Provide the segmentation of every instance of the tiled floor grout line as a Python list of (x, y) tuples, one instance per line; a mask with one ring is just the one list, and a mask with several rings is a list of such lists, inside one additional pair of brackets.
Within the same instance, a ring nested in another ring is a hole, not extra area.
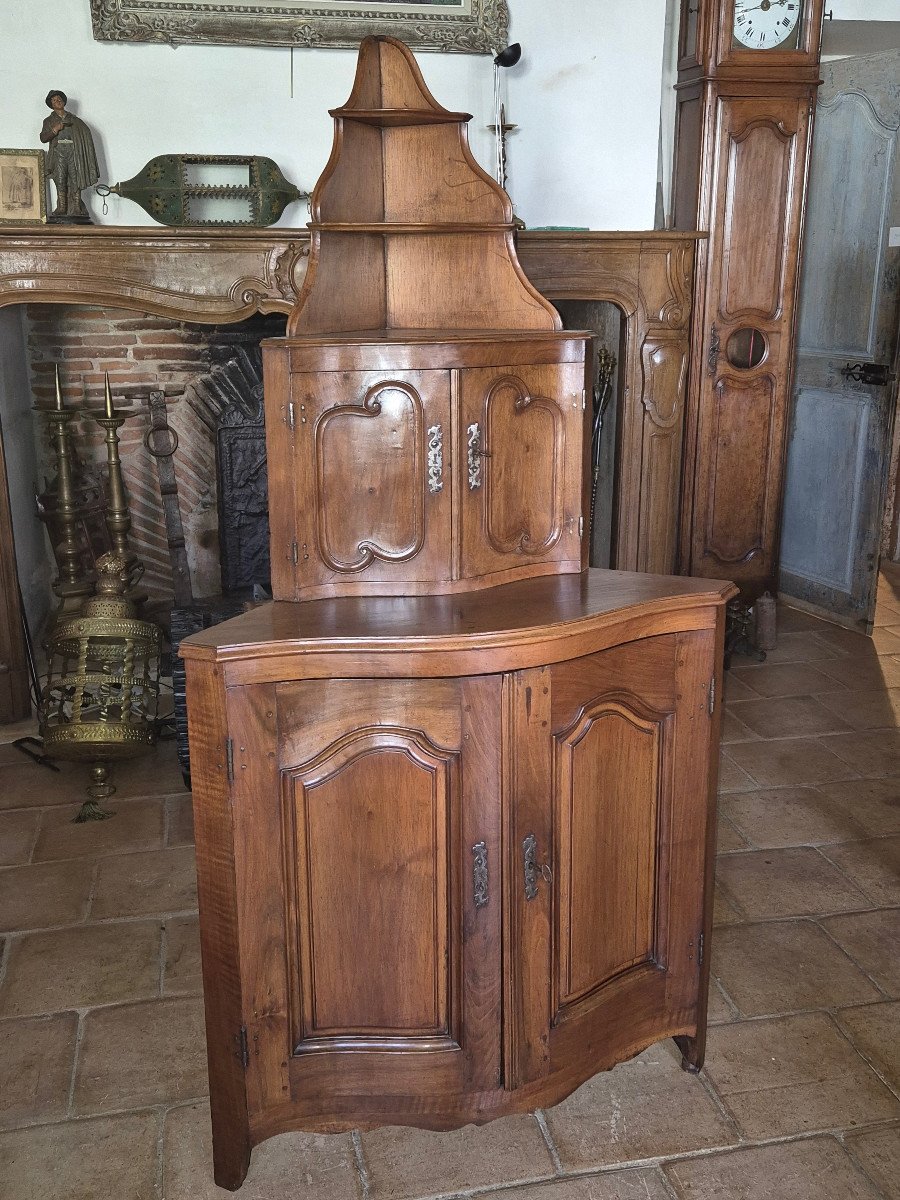
[[(857, 1157), (853, 1151), (852, 1145), (848, 1145), (848, 1135), (855, 1135), (856, 1130), (844, 1130), (835, 1136), (857, 1169), (867, 1181), (871, 1184), (882, 1200), (891, 1200), (890, 1196), (882, 1189), (874, 1177), (870, 1175), (865, 1166)], [(900, 1132), (900, 1126), (898, 1126), (898, 1132)]]
[[(900, 1100), (900, 1085), (894, 1084), (887, 1076), (883, 1068), (869, 1057), (864, 1050), (857, 1046), (850, 1033), (841, 1022), (838, 1009), (838, 1013), (828, 1013), (835, 1027), (854, 1052), (871, 1070), (894, 1097)], [(867, 1007), (864, 1005), (856, 1005), (848, 1007)]]
[(358, 1130), (353, 1130), (350, 1135), (361, 1192), (361, 1200), (370, 1200), (371, 1192), (371, 1180), (366, 1162), (360, 1134)]
[(655, 1171), (664, 1192), (671, 1200), (682, 1200), (661, 1164), (656, 1167)]
[(131, 914), (85, 919), (60, 924), (21, 929), (0, 930), (0, 937), (15, 937), (58, 932), (69, 930), (106, 927), (118, 924), (128, 924), (151, 923), (158, 921), (194, 917), (198, 917), (198, 908), (190, 908), (161, 913), (157, 912), (131, 915)]
[(713, 1081), (705, 1071), (701, 1071), (698, 1076), (699, 1082), (723, 1118), (737, 1140), (737, 1144), (744, 1144), (746, 1140), (735, 1115), (731, 1110), (725, 1098), (720, 1094)]
[[(876, 902), (873, 901), (861, 884), (852, 879), (849, 875), (842, 867), (827, 856), (821, 846), (813, 846), (812, 849), (827, 863), (835, 870), (857, 891), (869, 902), (870, 907), (876, 907)], [(831, 845), (836, 846), (850, 844), (860, 844), (858, 843), (837, 843)], [(866, 838), (865, 841), (880, 840), (876, 839)], [(826, 914), (829, 916), (837, 914)]]
[(159, 930), (159, 935), (158, 979), (157, 980), (158, 995), (161, 999), (164, 995), (167, 953), (168, 953), (168, 924), (165, 918), (161, 920)]
[(67, 1120), (74, 1116), (74, 1102), (77, 1072), (79, 1063), (81, 1045), (84, 1034), (87, 1010), (78, 1012), (78, 1018), (68, 1093), (66, 1109)]
[(563, 1175), (564, 1172), (558, 1150), (554, 1142), (546, 1120), (545, 1114), (542, 1109), (537, 1109), (532, 1113), (538, 1126), (549, 1155), (553, 1168), (557, 1175)]
[(164, 1200), (164, 1181), (165, 1159), (164, 1155), (165, 1141), (165, 1129), (167, 1110), (160, 1109), (157, 1115), (158, 1124), (156, 1168), (155, 1177), (155, 1186), (156, 1200)]
[[(844, 954), (850, 961), (869, 981), (886, 1001), (890, 1001), (894, 999), (870, 973), (863, 965), (854, 958), (850, 951), (838, 943), (829, 930), (822, 922), (825, 918), (814, 917), (810, 918), (836, 948)], [(892, 911), (888, 909), (884, 911)]]
[(100, 866), (100, 860), (97, 859), (93, 862), (91, 882), (88, 894), (87, 903), (80, 924), (84, 924), (88, 923), (92, 913), (95, 895), (99, 880)]
[(97, 865), (111, 858), (136, 857), (150, 854), (171, 853), (195, 848), (192, 842), (174, 846), (160, 845), (150, 848), (145, 847), (136, 849), (124, 848), (93, 854), (74, 854), (69, 857), (42, 859), (32, 862), (14, 863), (0, 866), (0, 873), (29, 866), (36, 867), (53, 866), (92, 859)]
[(0, 938), (2, 938), (2, 946), (0, 946), (0, 989), (2, 989), (11, 952), (13, 939), (15, 935), (0, 934)]

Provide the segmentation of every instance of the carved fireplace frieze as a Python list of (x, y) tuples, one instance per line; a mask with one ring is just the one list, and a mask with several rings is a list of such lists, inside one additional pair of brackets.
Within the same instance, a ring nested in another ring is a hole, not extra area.
[[(700, 234), (669, 232), (530, 232), (519, 235), (518, 256), (533, 284), (550, 300), (596, 300), (614, 302), (623, 314), (622, 397), (615, 568), (667, 573), (677, 569), (674, 531), (678, 520), (684, 414), (684, 375), (689, 352), (690, 306), (695, 243)], [(291, 312), (307, 271), (309, 232), (296, 228), (183, 230), (158, 227), (10, 227), (0, 237), (0, 306), (18, 303), (58, 303), (108, 305), (201, 324), (235, 323), (256, 313)]]

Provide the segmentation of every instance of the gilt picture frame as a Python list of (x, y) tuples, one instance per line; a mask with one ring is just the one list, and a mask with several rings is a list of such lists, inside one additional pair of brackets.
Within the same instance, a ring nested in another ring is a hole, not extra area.
[(42, 149), (12, 149), (0, 148), (0, 226), (11, 225), (38, 225), (47, 223), (46, 155)]
[(203, 3), (168, 0), (90, 0), (93, 34), (96, 41), (146, 42), (293, 46), (307, 48), (356, 48), (364, 36), (389, 33), (417, 50), (493, 54), (507, 45), (509, 14), (507, 0), (271, 0), (267, 3), (248, 3), (244, 0), (207, 0)]

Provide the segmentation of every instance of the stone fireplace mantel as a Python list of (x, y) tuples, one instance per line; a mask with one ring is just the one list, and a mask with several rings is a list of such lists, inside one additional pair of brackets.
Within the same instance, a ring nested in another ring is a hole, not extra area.
[[(672, 574), (677, 568), (678, 527), (685, 462), (690, 460), (691, 422), (684, 408), (689, 351), (694, 250), (699, 233), (525, 231), (518, 238), (519, 259), (533, 284), (552, 301), (605, 301), (618, 305), (623, 317), (619, 365), (621, 407), (617, 426), (618, 468), (613, 565), (620, 569)], [(309, 236), (305, 228), (240, 229), (46, 225), (0, 227), (0, 307), (18, 304), (63, 304), (113, 307), (196, 324), (227, 325), (260, 313), (290, 313), (308, 266)], [(5, 602), (11, 630), (17, 629), (18, 601), (8, 512), (0, 516), (0, 607)], [(27, 698), (22, 656), (16, 648), (0, 644), (0, 676), (4, 666), (21, 680), (19, 695)], [(3, 716), (4, 679), (0, 678), (0, 721)]]

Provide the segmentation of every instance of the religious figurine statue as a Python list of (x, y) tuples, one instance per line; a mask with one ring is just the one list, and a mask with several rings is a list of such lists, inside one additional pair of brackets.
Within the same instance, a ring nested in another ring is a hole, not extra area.
[(61, 223), (92, 223), (80, 192), (98, 182), (99, 172), (91, 130), (81, 119), (66, 111), (67, 97), (61, 90), (51, 90), (46, 97), (46, 104), (53, 112), (44, 120), (39, 139), (49, 145), (47, 168), (57, 192), (56, 206), (49, 220)]

